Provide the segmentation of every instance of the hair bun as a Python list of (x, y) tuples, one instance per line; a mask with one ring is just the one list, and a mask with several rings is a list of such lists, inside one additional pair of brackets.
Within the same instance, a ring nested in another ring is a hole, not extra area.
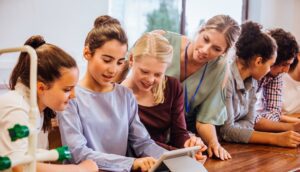
[(240, 58), (244, 60), (247, 65), (249, 65), (253, 57), (261, 56), (263, 59), (263, 63), (273, 57), (273, 55), (276, 51), (277, 47), (276, 43), (273, 38), (262, 31), (262, 26), (255, 22), (249, 21), (243, 24), (242, 25), (242, 31), (235, 45), (236, 49), (236, 55)]
[(94, 28), (100, 27), (106, 25), (114, 24), (121, 25), (119, 21), (116, 19), (112, 17), (107, 15), (102, 15), (104, 16), (100, 16), (95, 19), (94, 24)]
[(260, 35), (261, 33), (262, 26), (260, 24), (252, 22), (253, 21), (249, 21), (245, 22), (243, 25), (242, 23), (241, 30), (241, 35), (251, 36), (255, 38), (256, 37)]
[(251, 21), (247, 21), (241, 25), (241, 33), (239, 37), (240, 40), (243, 40), (243, 44), (251, 44), (257, 40), (257, 38), (260, 38), (262, 34), (261, 30), (262, 28), (263, 27), (259, 24)]
[(26, 41), (24, 45), (28, 45), (34, 48), (35, 49), (42, 45), (46, 43), (46, 42), (42, 36), (40, 35), (36, 35), (32, 36)]

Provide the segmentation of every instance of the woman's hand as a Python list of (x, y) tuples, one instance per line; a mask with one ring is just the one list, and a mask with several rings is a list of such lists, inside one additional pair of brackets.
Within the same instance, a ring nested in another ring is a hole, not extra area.
[(213, 144), (208, 144), (208, 156), (211, 158), (214, 154), (217, 158), (221, 158), (219, 159), (224, 160), (231, 159), (231, 155), (218, 143), (211, 143)]

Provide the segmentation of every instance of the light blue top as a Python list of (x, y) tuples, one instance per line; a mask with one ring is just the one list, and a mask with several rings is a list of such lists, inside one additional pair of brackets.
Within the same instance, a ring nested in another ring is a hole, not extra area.
[[(190, 131), (195, 132), (195, 124), (196, 120), (200, 122), (205, 123), (216, 125), (223, 125), (227, 117), (226, 111), (225, 100), (225, 90), (223, 86), (226, 71), (227, 61), (224, 56), (221, 56), (209, 62), (208, 61), (206, 72), (201, 86), (198, 92), (195, 97), (195, 100), (191, 106), (191, 113), (185, 114), (186, 118), (187, 126)], [(174, 50), (174, 54), (172, 63), (167, 71), (167, 75), (172, 76), (180, 80), (180, 61), (181, 35), (171, 32), (167, 32), (164, 36), (168, 39)], [(182, 83), (183, 85), (187, 85), (188, 94), (189, 102), (194, 94), (201, 76), (202, 76), (205, 67), (203, 67), (197, 71), (193, 74), (186, 78)]]
[(140, 121), (138, 114), (138, 107), (135, 98), (130, 90), (115, 83), (113, 92), (101, 93), (91, 91), (78, 86), (76, 88), (76, 98), (70, 101), (68, 108), (61, 114), (58, 115), (60, 130), (63, 144), (68, 145), (72, 155), (72, 161), (78, 163), (87, 159), (93, 159), (101, 170), (114, 171), (130, 171), (133, 164), (134, 158), (129, 157), (125, 157), (127, 149), (127, 145), (131, 146), (138, 157), (151, 156), (156, 158), (160, 157), (165, 150), (158, 146), (150, 137), (144, 126)]
[(243, 80), (237, 67), (236, 62), (231, 65), (231, 75), (228, 82), (226, 86), (226, 105), (228, 117), (224, 125), (220, 128), (220, 132), (221, 136), (225, 141), (234, 142), (248, 143), (251, 136), (254, 130), (254, 124), (256, 115), (256, 111), (255, 106), (257, 98), (256, 99), (257, 81), (250, 77), (244, 80)]

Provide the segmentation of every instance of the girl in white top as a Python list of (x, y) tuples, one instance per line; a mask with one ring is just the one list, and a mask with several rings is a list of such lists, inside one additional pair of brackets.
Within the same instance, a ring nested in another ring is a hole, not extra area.
[[(35, 49), (38, 57), (37, 96), (37, 102), (41, 117), (38, 126), (38, 130), (42, 129), (45, 132), (51, 129), (51, 118), (55, 117), (55, 111), (60, 111), (64, 110), (69, 100), (75, 97), (74, 92), (74, 87), (78, 80), (78, 69), (74, 59), (60, 48), (54, 45), (46, 43), (41, 36), (32, 36), (26, 41), (25, 45), (29, 45)], [(30, 56), (26, 53), (21, 53), (18, 61), (12, 72), (9, 83), (10, 91), (4, 94), (0, 98), (0, 155), (12, 158), (23, 155), (27, 152), (28, 142), (27, 138), (20, 139), (14, 142), (11, 142), (8, 129), (13, 127), (16, 124), (29, 126), (29, 90), (30, 92), (29, 84)], [(97, 165), (92, 161), (88, 160), (78, 165), (60, 165), (37, 163), (37, 171), (41, 171), (45, 172), (49, 171), (97, 171)], [(12, 171), (23, 171), (22, 165), (20, 165), (12, 168)]]
[(284, 81), (283, 88), (283, 104), (282, 111), (284, 115), (289, 115), (297, 117), (300, 117), (300, 102), (298, 98), (300, 97), (300, 65), (298, 62), (300, 59), (300, 53), (297, 54), (299, 55), (295, 59), (292, 65), (291, 65), (289, 73), (284, 75), (283, 78), (283, 83)]

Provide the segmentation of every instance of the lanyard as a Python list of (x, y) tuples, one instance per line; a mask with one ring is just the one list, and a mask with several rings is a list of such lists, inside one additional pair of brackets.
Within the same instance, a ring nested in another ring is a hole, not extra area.
[[(195, 97), (199, 90), (204, 78), (207, 67), (207, 63), (206, 62), (205, 68), (199, 81), (196, 89), (193, 96), (192, 97), (189, 103), (188, 100), (188, 94), (187, 85), (186, 83), (188, 82), (185, 82), (184, 95), (185, 100), (184, 101), (185, 105), (185, 109), (186, 113), (189, 113), (191, 108), (191, 106), (194, 101)], [(184, 79), (186, 79), (187, 73), (187, 68), (188, 58), (187, 51), (189, 44), (188, 44), (185, 49), (185, 54), (184, 58), (185, 62), (184, 73), (185, 71), (184, 75)]]

